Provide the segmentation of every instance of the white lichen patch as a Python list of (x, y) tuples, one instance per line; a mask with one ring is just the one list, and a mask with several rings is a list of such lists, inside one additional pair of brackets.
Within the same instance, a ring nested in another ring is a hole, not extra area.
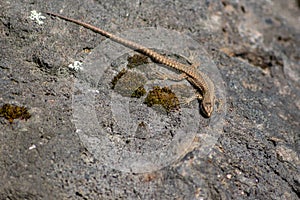
[(88, 89), (90, 90), (87, 91), (94, 93), (99, 94), (99, 90)]
[(29, 150), (31, 150), (36, 148), (36, 145), (34, 143), (33, 145), (29, 147)]
[(42, 14), (37, 12), (36, 10), (32, 10), (31, 12), (31, 16), (30, 14), (29, 18), (34, 21), (38, 24), (40, 25), (44, 23), (42, 20), (47, 18), (44, 16), (42, 16)]
[(81, 68), (82, 64), (80, 61), (76, 61), (72, 64), (69, 64), (68, 67), (73, 70), (76, 71), (78, 71), (83, 70), (82, 66)]

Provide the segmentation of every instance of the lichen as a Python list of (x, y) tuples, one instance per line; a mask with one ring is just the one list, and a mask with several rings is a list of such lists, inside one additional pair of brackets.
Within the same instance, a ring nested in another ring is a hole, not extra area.
[(31, 12), (31, 16), (30, 14), (29, 18), (34, 21), (38, 24), (40, 25), (44, 23), (45, 22), (41, 21), (47, 18), (44, 16), (42, 16), (42, 14), (37, 12), (36, 10), (32, 10)]
[(130, 69), (134, 68), (140, 65), (149, 63), (148, 57), (144, 55), (140, 54), (136, 54), (134, 55), (130, 57), (129, 56), (127, 60), (128, 62), (127, 67)]
[(123, 75), (127, 73), (127, 71), (124, 67), (112, 80), (111, 82), (112, 86), (111, 88), (114, 89), (118, 81)]
[(9, 104), (4, 104), (4, 105), (0, 107), (0, 117), (4, 117), (6, 119), (11, 123), (13, 122), (13, 120), (18, 118), (27, 120), (28, 119), (32, 116), (31, 115), (28, 111), (26, 107), (13, 105)]
[(145, 95), (146, 93), (146, 91), (144, 87), (142, 86), (138, 87), (132, 94), (131, 97), (135, 98), (139, 98)]
[(71, 70), (78, 71), (82, 71), (83, 70), (82, 63), (83, 62), (78, 61), (74, 61), (74, 63), (73, 64), (69, 64), (68, 66)]

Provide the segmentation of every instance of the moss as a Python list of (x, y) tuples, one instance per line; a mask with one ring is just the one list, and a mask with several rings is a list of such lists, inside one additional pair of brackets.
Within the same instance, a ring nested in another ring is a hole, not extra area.
[(131, 97), (138, 98), (139, 98), (145, 95), (146, 93), (146, 91), (144, 87), (142, 86), (138, 87), (132, 94)]
[(130, 69), (138, 66), (144, 64), (149, 63), (148, 58), (147, 56), (140, 54), (136, 54), (134, 55), (130, 57), (129, 56), (127, 60), (128, 62), (127, 67)]
[(113, 79), (111, 82), (112, 86), (111, 88), (114, 89), (118, 81), (123, 75), (127, 73), (127, 71), (124, 67)]
[(148, 105), (147, 106), (151, 107), (156, 104), (159, 105), (161, 105), (166, 111), (168, 113), (175, 110), (179, 109), (179, 101), (175, 94), (167, 87), (160, 88), (159, 86), (155, 86), (153, 89), (153, 90), (150, 91), (145, 99), (144, 103)]
[(22, 107), (9, 104), (4, 104), (4, 105), (0, 107), (0, 117), (4, 117), (6, 119), (11, 123), (13, 122), (13, 120), (18, 118), (27, 120), (28, 119), (32, 116), (31, 115), (28, 111), (26, 107), (20, 106)]

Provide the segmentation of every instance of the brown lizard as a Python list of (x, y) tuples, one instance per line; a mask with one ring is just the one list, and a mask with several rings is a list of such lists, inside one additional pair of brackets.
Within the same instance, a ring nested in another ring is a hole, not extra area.
[(58, 17), (63, 19), (77, 24), (89, 29), (125, 46), (143, 54), (151, 58), (155, 62), (159, 63), (177, 70), (184, 73), (180, 75), (181, 79), (186, 78), (198, 91), (199, 89), (200, 94), (194, 96), (202, 101), (201, 104), (201, 109), (204, 115), (209, 118), (213, 112), (214, 104), (214, 87), (213, 83), (207, 75), (202, 72), (198, 71), (195, 64), (190, 65), (186, 65), (168, 58), (148, 48), (131, 41), (124, 39), (113, 34), (91, 25), (80, 21), (57, 14), (49, 12), (46, 12), (47, 14)]

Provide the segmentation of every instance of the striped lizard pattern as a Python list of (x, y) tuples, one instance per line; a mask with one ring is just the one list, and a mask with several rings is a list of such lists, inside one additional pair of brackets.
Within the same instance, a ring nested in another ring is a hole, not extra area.
[(190, 65), (186, 65), (171, 59), (156, 52), (148, 48), (131, 41), (122, 38), (89, 24), (81, 21), (50, 12), (45, 12), (48, 14), (77, 24), (91, 30), (104, 36), (116, 42), (136, 51), (145, 55), (152, 59), (153, 61), (180, 71), (182, 74), (180, 75), (181, 79), (186, 79), (200, 92), (194, 97), (201, 100), (201, 110), (205, 117), (209, 118), (213, 112), (214, 106), (214, 87), (213, 83), (209, 77), (205, 74), (197, 70), (197, 65), (195, 64)]

